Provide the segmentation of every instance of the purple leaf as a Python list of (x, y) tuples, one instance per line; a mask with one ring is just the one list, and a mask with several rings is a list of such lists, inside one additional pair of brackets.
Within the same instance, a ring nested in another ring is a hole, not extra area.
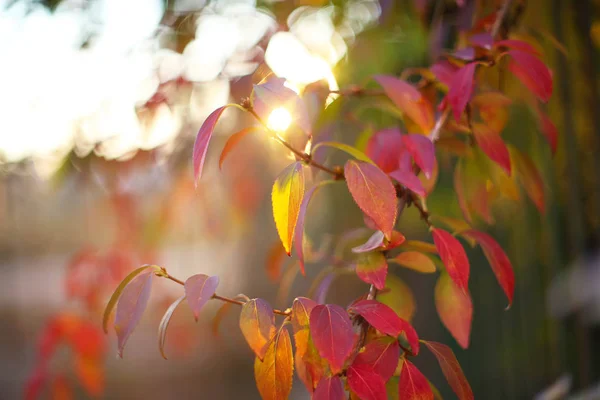
[(380, 247), (383, 246), (385, 237), (382, 231), (376, 231), (365, 243), (359, 246), (352, 248), (352, 252), (357, 253), (365, 253)]
[(422, 170), (427, 178), (429, 179), (434, 168), (435, 160), (435, 149), (433, 143), (427, 136), (416, 134), (412, 134), (410, 135), (404, 135), (402, 138), (404, 144), (412, 156), (415, 162)]
[(422, 183), (416, 175), (410, 170), (399, 169), (388, 174), (393, 178), (401, 184), (413, 192), (422, 197), (426, 196), (426, 192), (424, 188)]
[(476, 63), (469, 63), (461, 68), (455, 73), (447, 95), (447, 99), (453, 110), (453, 114), (456, 121), (459, 122), (473, 91), (474, 85), (474, 75), (476, 67)]
[(223, 106), (212, 112), (203, 123), (198, 133), (194, 144), (193, 153), (193, 159), (194, 179), (196, 187), (201, 175), (209, 143), (213, 133), (215, 126), (224, 110), (228, 107), (227, 106)]
[(187, 279), (184, 286), (188, 304), (189, 304), (194, 314), (195, 320), (198, 321), (199, 312), (215, 293), (217, 287), (219, 283), (219, 278), (216, 276), (209, 276), (202, 274), (197, 274)]

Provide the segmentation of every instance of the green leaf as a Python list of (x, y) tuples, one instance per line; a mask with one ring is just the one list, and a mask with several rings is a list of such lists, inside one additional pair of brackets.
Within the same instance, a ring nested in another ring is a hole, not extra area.
[(331, 147), (343, 151), (357, 159), (363, 161), (373, 164), (375, 164), (365, 153), (352, 146), (343, 143), (330, 141), (331, 142), (321, 142), (315, 145), (312, 151), (314, 155), (317, 149), (324, 146), (327, 147)]

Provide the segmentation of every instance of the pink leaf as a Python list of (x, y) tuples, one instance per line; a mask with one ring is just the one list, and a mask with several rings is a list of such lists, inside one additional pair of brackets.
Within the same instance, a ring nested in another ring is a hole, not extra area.
[(375, 231), (372, 235), (365, 243), (359, 246), (352, 248), (352, 252), (357, 253), (363, 253), (368, 252), (383, 246), (385, 237), (382, 231)]
[(346, 396), (340, 378), (337, 376), (333, 376), (331, 377), (327, 377), (320, 380), (312, 397), (312, 400), (345, 400)]
[(388, 174), (393, 178), (401, 184), (416, 194), (422, 197), (426, 196), (426, 192), (421, 181), (419, 179), (410, 169), (399, 169)]
[(480, 33), (472, 35), (469, 39), (469, 41), (473, 44), (477, 46), (485, 49), (490, 50), (494, 44), (494, 40), (490, 33), (484, 32), (485, 33)]
[(399, 355), (399, 347), (397, 339), (388, 337), (380, 337), (371, 341), (365, 346), (364, 351), (360, 352), (353, 363), (355, 365), (364, 364), (368, 365), (387, 382), (393, 375), (398, 363)]
[(373, 284), (377, 289), (382, 290), (384, 287), (388, 269), (388, 265), (384, 255), (381, 252), (374, 251), (360, 254), (356, 266), (356, 273), (360, 279), (369, 284)]
[(471, 299), (469, 294), (460, 290), (452, 281), (447, 274), (441, 274), (434, 291), (434, 296), (436, 308), (442, 322), (463, 349), (469, 347), (473, 308)]
[(201, 176), (204, 163), (209, 143), (213, 133), (215, 126), (224, 110), (228, 106), (224, 106), (217, 109), (210, 114), (204, 122), (198, 133), (194, 144), (193, 153), (194, 180), (196, 185)]
[(345, 164), (345, 172), (346, 182), (350, 192), (355, 201), (362, 211), (372, 219), (380, 230), (384, 232), (386, 238), (390, 239), (395, 222), (397, 213), (397, 201), (395, 188), (389, 178), (376, 166), (366, 162), (350, 160)]
[(461, 68), (455, 73), (447, 95), (447, 99), (453, 110), (453, 114), (456, 121), (459, 122), (473, 91), (474, 85), (474, 75), (476, 67), (476, 63), (469, 63)]
[(547, 66), (535, 56), (519, 50), (512, 50), (507, 53), (512, 57), (513, 61), (508, 66), (510, 71), (519, 78), (526, 87), (542, 101), (547, 102), (551, 97), (553, 90), (553, 81), (551, 72)]
[(347, 313), (342, 307), (332, 304), (320, 305), (313, 308), (310, 315), (310, 332), (315, 346), (321, 356), (328, 361), (332, 369), (332, 373), (336, 374), (341, 371), (347, 358), (353, 350), (355, 339), (351, 321)]
[(402, 332), (402, 321), (394, 311), (388, 306), (375, 300), (361, 300), (351, 306), (350, 311), (360, 315), (372, 326), (381, 332), (391, 336), (396, 337)]
[(473, 133), (478, 144), (481, 149), (490, 159), (496, 163), (510, 176), (511, 172), (510, 154), (506, 145), (499, 134), (486, 126), (486, 125), (478, 123), (472, 123)]
[(151, 290), (154, 271), (150, 270), (141, 273), (130, 282), (124, 289), (118, 301), (114, 326), (118, 339), (118, 356), (122, 358), (124, 348), (129, 337), (140, 320), (147, 305)]
[(440, 343), (426, 341), (425, 344), (436, 357), (444, 375), (450, 386), (460, 400), (473, 400), (474, 398), (471, 388), (452, 350), (447, 346)]
[(443, 60), (438, 62), (428, 69), (436, 76), (436, 77), (440, 82), (449, 87), (452, 83), (453, 77), (457, 70), (455, 66), (446, 60)]
[(474, 230), (469, 230), (461, 233), (464, 237), (471, 238), (479, 243), (499, 283), (506, 295), (509, 301), (509, 307), (512, 305), (515, 281), (514, 273), (512, 265), (508, 257), (500, 245), (491, 236), (486, 233)]
[(435, 245), (448, 273), (457, 286), (465, 292), (468, 290), (468, 283), (470, 271), (470, 264), (464, 249), (459, 241), (448, 232), (438, 228), (434, 228), (432, 231), (433, 240)]
[(498, 48), (508, 48), (508, 49), (521, 51), (532, 54), (536, 56), (540, 56), (539, 52), (530, 44), (520, 40), (509, 39), (505, 40), (502, 40), (495, 43), (494, 46)]
[(435, 149), (431, 140), (427, 136), (416, 134), (404, 135), (402, 138), (404, 144), (412, 156), (415, 162), (422, 170), (427, 178), (429, 179), (434, 168), (435, 160)]
[(199, 312), (215, 293), (217, 287), (219, 283), (219, 278), (215, 276), (210, 277), (203, 274), (197, 274), (187, 279), (184, 286), (188, 304), (189, 304), (194, 314), (195, 320), (198, 321)]
[(403, 146), (402, 141), (402, 134), (398, 128), (387, 128), (379, 131), (373, 134), (368, 140), (365, 152), (381, 169), (383, 172), (388, 173), (398, 168), (399, 164), (398, 155), (401, 151)]
[(428, 381), (424, 375), (419, 371), (417, 367), (408, 360), (404, 360), (402, 367), (399, 383), (399, 399), (406, 400), (433, 400), (434, 396)]
[(370, 366), (363, 364), (352, 365), (347, 371), (347, 379), (351, 390), (362, 400), (387, 400), (387, 394), (383, 378), (374, 371)]

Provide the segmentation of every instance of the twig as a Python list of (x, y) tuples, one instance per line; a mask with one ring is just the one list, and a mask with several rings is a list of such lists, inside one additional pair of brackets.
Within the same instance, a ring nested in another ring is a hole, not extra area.
[(513, 0), (506, 0), (503, 4), (501, 9), (500, 9), (499, 13), (494, 22), (494, 24), (490, 33), (493, 39), (494, 38), (498, 35), (498, 34), (507, 16)]

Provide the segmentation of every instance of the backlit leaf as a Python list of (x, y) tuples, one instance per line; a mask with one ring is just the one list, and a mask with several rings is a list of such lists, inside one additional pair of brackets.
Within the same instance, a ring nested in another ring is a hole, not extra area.
[(313, 308), (319, 305), (314, 301), (305, 297), (299, 297), (294, 300), (292, 307), (292, 325), (295, 333), (296, 333), (304, 329), (310, 329), (310, 314)]
[(393, 178), (408, 189), (418, 195), (422, 197), (426, 197), (426, 192), (421, 181), (419, 179), (411, 170), (407, 169), (399, 169), (388, 174)]
[(189, 304), (194, 314), (195, 320), (198, 321), (198, 317), (201, 310), (214, 294), (219, 283), (219, 278), (216, 276), (209, 276), (202, 274), (197, 274), (187, 279), (184, 286), (188, 304)]
[(182, 296), (174, 301), (169, 307), (165, 313), (159, 325), (158, 332), (158, 338), (159, 350), (163, 358), (167, 360), (164, 350), (164, 345), (166, 337), (167, 330), (172, 316), (175, 310), (179, 305), (187, 296)]
[(526, 155), (521, 153), (514, 148), (510, 149), (512, 159), (514, 162), (518, 177), (528, 196), (533, 202), (541, 213), (545, 213), (545, 199), (544, 182), (539, 171), (531, 159)]
[(324, 360), (320, 357), (312, 339), (310, 331), (310, 314), (313, 308), (317, 306), (317, 303), (307, 298), (300, 297), (295, 299), (292, 308), (292, 325), (294, 329), (294, 338), (296, 346), (295, 359), (296, 370), (299, 377), (310, 392), (314, 391), (318, 383), (325, 374), (326, 366)]
[[(465, 221), (461, 219), (457, 218), (441, 216), (435, 215), (437, 216), (432, 216), (432, 220), (436, 222), (440, 222), (445, 225), (452, 230), (453, 234), (455, 235), (471, 229), (471, 226)], [(471, 246), (475, 246), (476, 242), (470, 238), (465, 238)]]
[(372, 326), (381, 332), (394, 337), (398, 336), (402, 331), (402, 321), (394, 311), (388, 306), (376, 300), (361, 300), (352, 305), (349, 311), (353, 312), (360, 315)]
[(255, 378), (258, 390), (263, 400), (287, 400), (291, 391), (293, 374), (293, 355), (290, 337), (287, 329), (282, 328), (270, 343), (262, 361), (258, 356), (255, 360), (254, 367)]
[(341, 380), (338, 376), (334, 376), (330, 377), (324, 378), (319, 382), (314, 394), (313, 392), (312, 400), (346, 400), (346, 397)]
[(433, 400), (434, 396), (427, 380), (424, 375), (420, 372), (416, 366), (409, 361), (405, 360), (402, 367), (399, 384), (399, 398), (403, 400)]
[(450, 386), (459, 399), (460, 400), (473, 400), (474, 398), (471, 388), (454, 354), (450, 348), (443, 344), (435, 342), (423, 341), (424, 343), (436, 357), (444, 375)]
[(474, 76), (477, 63), (469, 63), (462, 67), (454, 74), (447, 97), (449, 103), (453, 110), (453, 114), (454, 118), (457, 122), (460, 121), (461, 117), (472, 94), (474, 86)]
[(498, 164), (509, 176), (511, 173), (510, 155), (506, 145), (499, 134), (488, 128), (486, 125), (478, 123), (472, 123), (473, 133), (478, 144), (481, 149), (490, 159)]
[(414, 296), (409, 286), (404, 283), (401, 279), (393, 275), (388, 274), (385, 285), (385, 290), (378, 294), (377, 299), (382, 303), (387, 305), (394, 310), (397, 315), (406, 320), (410, 321), (414, 314), (416, 307)]
[(219, 108), (212, 112), (203, 123), (197, 135), (193, 149), (193, 158), (194, 180), (195, 184), (197, 185), (202, 173), (203, 166), (207, 152), (209, 143), (216, 125), (222, 113), (227, 107), (227, 105)]
[(512, 61), (508, 66), (509, 70), (537, 97), (546, 103), (551, 97), (553, 90), (553, 83), (551, 71), (539, 58), (526, 52), (518, 50), (512, 50), (507, 53), (512, 57)]
[(267, 349), (265, 346), (275, 334), (275, 328), (273, 310), (271, 306), (265, 300), (259, 299), (252, 299), (243, 305), (240, 315), (240, 328), (248, 344), (260, 360), (263, 358)]
[(469, 346), (473, 309), (471, 298), (468, 292), (464, 292), (455, 285), (447, 274), (441, 274), (436, 284), (434, 292), (434, 296), (436, 308), (442, 322), (456, 340), (461, 347), (466, 349)]
[(469, 231), (462, 232), (461, 235), (471, 238), (477, 242), (481, 247), (499, 283), (506, 295), (509, 301), (509, 307), (512, 305), (515, 281), (514, 273), (511, 262), (502, 248), (493, 237), (486, 233), (474, 230), (467, 230)]
[(154, 276), (154, 271), (150, 270), (145, 270), (128, 283), (123, 290), (116, 307), (115, 326), (114, 324), (118, 339), (118, 356), (122, 358), (124, 348), (129, 337), (140, 320), (145, 309), (150, 295), (152, 284), (152, 279)]
[(313, 148), (313, 154), (316, 153), (317, 149), (324, 147), (331, 147), (343, 151), (352, 156), (358, 160), (373, 164), (374, 163), (366, 154), (354, 147), (343, 143), (330, 141), (328, 142), (320, 142), (316, 144)]
[(243, 129), (240, 131), (230, 136), (225, 144), (220, 156), (219, 161), (219, 169), (221, 169), (224, 162), (227, 157), (231, 152), (236, 145), (245, 137), (250, 133), (261, 130), (256, 126), (252, 126)]
[(347, 380), (351, 390), (362, 400), (387, 400), (387, 396), (385, 383), (382, 377), (373, 370), (369, 365), (363, 364), (354, 364), (347, 369)]
[(359, 246), (352, 248), (352, 252), (357, 253), (363, 253), (371, 251), (380, 247), (384, 245), (384, 241), (385, 237), (382, 231), (375, 231), (369, 238), (365, 243)]
[(353, 363), (354, 365), (363, 364), (369, 365), (373, 370), (383, 378), (384, 382), (388, 381), (394, 373), (397, 365), (400, 353), (400, 349), (396, 338), (388, 337), (380, 337), (371, 341), (365, 346), (364, 350), (359, 353)]
[(399, 168), (399, 160), (398, 155), (402, 150), (403, 146), (402, 139), (402, 132), (397, 128), (389, 128), (378, 131), (369, 138), (366, 148), (366, 153), (386, 174)]
[(407, 251), (399, 254), (395, 257), (387, 260), (388, 262), (392, 262), (421, 273), (432, 273), (436, 271), (435, 265), (431, 259), (427, 256), (422, 253), (415, 251)]
[(413, 158), (415, 162), (422, 170), (427, 178), (431, 177), (435, 162), (435, 149), (433, 143), (427, 136), (415, 134), (407, 135), (402, 136), (403, 142)]
[(448, 232), (438, 228), (433, 228), (432, 234), (435, 245), (449, 275), (459, 288), (466, 292), (468, 289), (468, 283), (470, 271), (470, 264), (464, 249), (459, 241)]
[(386, 238), (390, 239), (395, 222), (397, 213), (397, 201), (395, 188), (390, 180), (377, 166), (365, 162), (349, 160), (345, 165), (345, 172), (346, 182), (350, 192), (355, 201), (362, 211), (372, 219), (380, 230), (384, 232)]
[(304, 193), (304, 172), (302, 162), (297, 162), (290, 165), (279, 175), (274, 184), (272, 190), (272, 198), (273, 214), (279, 236), (287, 254), (290, 255), (294, 233)]
[(356, 264), (356, 273), (360, 279), (369, 284), (373, 284), (378, 289), (384, 289), (388, 268), (387, 262), (383, 253), (375, 251), (366, 253), (361, 253), (358, 257)]
[(351, 321), (345, 310), (340, 306), (332, 304), (320, 305), (313, 308), (310, 315), (310, 332), (316, 347), (320, 355), (330, 363), (332, 373), (336, 374), (341, 371), (346, 360), (352, 351), (355, 341), (355, 336), (352, 327)]
[(418, 125), (423, 132), (429, 132), (433, 127), (435, 122), (434, 119), (433, 107), (426, 98), (422, 96), (420, 92), (412, 85), (393, 76), (377, 75), (373, 77), (382, 87), (387, 95), (394, 103), (402, 111), (413, 121)]

